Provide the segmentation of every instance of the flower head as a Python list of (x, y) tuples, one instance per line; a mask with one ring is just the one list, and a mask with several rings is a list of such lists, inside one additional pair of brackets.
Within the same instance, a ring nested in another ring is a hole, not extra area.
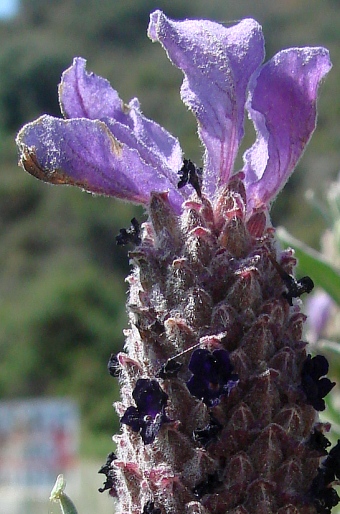
[[(109, 360), (109, 372), (120, 377), (122, 402), (114, 404), (123, 424), (131, 427), (115, 437), (117, 458), (103, 470), (119, 500), (118, 512), (170, 513), (251, 513), (255, 510), (268, 513), (313, 512), (323, 504), (334, 505), (338, 499), (327, 491), (337, 470), (323, 470), (317, 483), (319, 457), (325, 455), (327, 443), (322, 436), (327, 430), (322, 422), (315, 428), (315, 411), (324, 409), (324, 396), (334, 385), (324, 377), (329, 365), (319, 357), (306, 359), (305, 343), (301, 342), (304, 316), (292, 300), (311, 290), (313, 283), (309, 277), (296, 281), (293, 272), (295, 261), (292, 250), (278, 251), (268, 209), (295, 167), (315, 127), (317, 93), (320, 82), (331, 67), (328, 52), (323, 48), (292, 48), (280, 52), (264, 64), (263, 32), (257, 22), (249, 18), (229, 28), (207, 20), (172, 21), (158, 10), (151, 14), (148, 36), (163, 45), (172, 63), (183, 71), (182, 100), (194, 114), (198, 123), (198, 133), (205, 150), (202, 170), (183, 157), (179, 142), (158, 124), (144, 117), (136, 98), (125, 105), (106, 80), (86, 71), (84, 59), (77, 58), (63, 74), (58, 94), (64, 119), (44, 116), (22, 128), (17, 137), (21, 165), (34, 176), (50, 183), (75, 185), (94, 193), (99, 193), (146, 205), (149, 217), (142, 227), (133, 219), (130, 228), (121, 230), (116, 243), (138, 245), (129, 255), (133, 265), (128, 302), (130, 329), (126, 331), (125, 353)], [(256, 142), (244, 153), (242, 170), (233, 169), (244, 133), (245, 110), (255, 126)], [(157, 437), (163, 424), (171, 422), (164, 410), (170, 411), (173, 422), (163, 437)], [(185, 359), (192, 351), (189, 365)]]
[[(290, 176), (315, 127), (317, 90), (320, 82), (331, 66), (327, 50), (320, 47), (293, 48), (279, 52), (264, 65), (264, 41), (260, 25), (252, 19), (245, 19), (231, 28), (206, 20), (172, 21), (159, 10), (151, 15), (148, 34), (152, 41), (159, 41), (165, 48), (170, 60), (185, 73), (180, 96), (197, 118), (199, 135), (205, 149), (202, 183), (202, 192), (214, 200), (222, 186), (228, 183), (234, 171), (234, 163), (244, 132), (244, 114), (245, 108), (254, 124), (257, 136), (254, 144), (244, 155), (243, 179), (246, 188), (248, 217), (256, 210), (267, 207)], [(190, 196), (190, 185), (178, 189), (178, 172), (182, 167), (183, 157), (179, 142), (162, 127), (142, 114), (138, 100), (133, 98), (126, 106), (106, 80), (86, 71), (84, 58), (75, 58), (71, 67), (64, 72), (59, 89), (59, 99), (64, 120), (45, 115), (25, 126), (17, 136), (21, 166), (39, 179), (56, 184), (72, 184), (91, 192), (109, 195), (148, 205), (152, 191), (168, 191), (170, 203), (177, 212), (181, 211), (183, 202)]]

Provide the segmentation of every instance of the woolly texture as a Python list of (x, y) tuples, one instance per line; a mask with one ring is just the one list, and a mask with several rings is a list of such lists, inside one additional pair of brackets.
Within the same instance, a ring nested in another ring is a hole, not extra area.
[[(210, 407), (190, 394), (186, 384), (191, 375), (188, 370), (189, 352), (177, 358), (183, 364), (176, 377), (158, 379), (161, 387), (168, 396), (167, 413), (171, 420), (162, 425), (153, 444), (144, 444), (140, 435), (124, 424), (122, 435), (117, 436), (116, 484), (120, 513), (140, 513), (143, 506), (150, 502), (163, 513), (227, 513), (234, 514), (315, 513), (316, 509), (309, 493), (312, 480), (316, 475), (320, 457), (325, 452), (311, 448), (309, 439), (316, 421), (316, 410), (308, 404), (301, 388), (301, 371), (306, 358), (305, 343), (301, 341), (304, 316), (297, 306), (291, 307), (283, 294), (285, 286), (269, 257), (279, 260), (287, 272), (291, 273), (295, 263), (291, 250), (277, 255), (273, 229), (269, 226), (263, 213), (246, 220), (246, 198), (242, 182), (235, 177), (222, 192), (214, 210), (207, 198), (193, 198), (186, 202), (182, 216), (175, 215), (169, 205), (166, 194), (153, 194), (150, 207), (150, 220), (144, 226), (142, 244), (129, 254), (134, 267), (128, 281), (130, 285), (128, 308), (131, 327), (126, 333), (126, 354), (119, 354), (122, 402), (115, 405), (120, 417), (132, 402), (132, 392), (139, 378), (155, 379), (162, 365), (170, 358), (197, 343), (209, 350), (226, 349), (240, 381), (228, 395), (222, 395), (218, 405)], [(204, 445), (197, 436), (203, 429), (209, 432)], [(214, 427), (218, 426), (218, 435), (210, 437)], [(319, 432), (329, 428), (318, 424)]]

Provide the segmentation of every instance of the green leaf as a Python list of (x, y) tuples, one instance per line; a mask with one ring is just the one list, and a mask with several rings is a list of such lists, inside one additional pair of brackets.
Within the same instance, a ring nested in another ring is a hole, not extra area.
[(311, 277), (315, 284), (317, 286), (325, 290), (334, 300), (340, 306), (340, 271), (329, 263), (326, 260), (323, 255), (303, 243), (289, 234), (286, 230), (281, 227), (279, 227), (276, 232), (278, 238), (285, 248), (291, 247), (295, 250), (295, 254), (299, 262), (299, 266), (303, 272)]

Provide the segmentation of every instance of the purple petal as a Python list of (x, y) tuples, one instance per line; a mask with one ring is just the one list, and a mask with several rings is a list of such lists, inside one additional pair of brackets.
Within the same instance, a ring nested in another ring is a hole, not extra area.
[(318, 88), (321, 80), (331, 68), (328, 51), (323, 48), (292, 48), (278, 53), (262, 67), (257, 76), (252, 79), (253, 83), (251, 87), (252, 95), (247, 107), (256, 129), (257, 138), (254, 144), (244, 155), (245, 184), (247, 189), (248, 205), (249, 209), (255, 209), (263, 204), (268, 205), (283, 187), (296, 165), (315, 128), (316, 122), (316, 100)]
[[(183, 154), (178, 140), (174, 137), (162, 127), (155, 122), (143, 116), (139, 107), (139, 103), (137, 99), (132, 99), (128, 106), (131, 123), (129, 129), (138, 143), (136, 147), (142, 158), (153, 166), (162, 168), (175, 189), (177, 189), (178, 177), (178, 172), (181, 168), (183, 163)], [(111, 129), (111, 122), (109, 124)], [(184, 194), (183, 196), (189, 196)]]
[(244, 131), (244, 109), (247, 86), (251, 75), (263, 61), (264, 53), (264, 45), (261, 27), (253, 20), (247, 19), (232, 27), (226, 27), (210, 21), (198, 20), (173, 21), (169, 19), (160, 11), (156, 11), (151, 15), (148, 34), (153, 41), (159, 41), (165, 48), (171, 61), (183, 71), (185, 76), (181, 90), (181, 95), (184, 102), (194, 113), (199, 123), (199, 135), (206, 148), (205, 163), (205, 175), (203, 179), (204, 190), (209, 195), (214, 195), (216, 189), (227, 182), (232, 172), (235, 159)]
[(138, 432), (139, 432), (140, 428), (141, 428), (142, 424), (141, 416), (139, 411), (136, 407), (132, 406), (131, 406), (126, 409), (126, 410), (124, 414), (120, 419), (120, 423), (129, 425), (132, 429), (133, 431)]
[(126, 117), (124, 110), (124, 105), (118, 94), (111, 86), (108, 80), (94, 74), (86, 72), (86, 60), (78, 57), (73, 60), (73, 64), (63, 73), (59, 89), (59, 99), (62, 112), (66, 118), (79, 118), (83, 117), (91, 119), (101, 119), (105, 117), (110, 117), (118, 119), (120, 117)]
[(135, 401), (139, 411), (143, 415), (149, 415), (153, 418), (155, 418), (157, 414), (163, 411), (167, 404), (168, 396), (163, 390), (160, 386), (157, 380), (143, 379), (138, 379), (132, 395)]
[(146, 118), (141, 112), (138, 100), (134, 99), (127, 105), (120, 99), (117, 93), (106, 79), (86, 71), (86, 60), (81, 58), (75, 58), (71, 67), (64, 72), (59, 87), (59, 98), (62, 112), (66, 118), (84, 118), (104, 120), (114, 135), (119, 141), (127, 144), (132, 148), (136, 148), (143, 160), (153, 166), (162, 168), (176, 189), (178, 178), (177, 172), (181, 169), (183, 157), (181, 148), (178, 141), (162, 127), (155, 122)]
[(169, 191), (169, 200), (179, 213), (184, 197), (173, 185), (166, 176), (169, 170), (154, 167), (143, 159), (138, 151), (115, 137), (103, 121), (80, 118), (68, 120), (63, 120), (47, 116), (42, 116), (36, 121), (26, 125), (19, 133), (17, 137), (17, 142), (21, 155), (21, 162), (26, 170), (41, 180), (55, 184), (64, 184), (75, 185), (87, 191), (119, 198), (138, 203), (147, 204), (153, 191)]

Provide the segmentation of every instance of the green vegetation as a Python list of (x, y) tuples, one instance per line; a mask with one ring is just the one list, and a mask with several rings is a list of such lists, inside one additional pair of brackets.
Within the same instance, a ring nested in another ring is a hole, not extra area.
[(106, 366), (110, 353), (121, 350), (124, 340), (122, 331), (127, 325), (125, 312), (126, 286), (124, 279), (128, 272), (127, 249), (115, 246), (115, 238), (120, 228), (129, 226), (132, 216), (143, 219), (142, 211), (108, 198), (94, 197), (71, 188), (54, 188), (38, 182), (18, 168), (14, 138), (21, 125), (44, 113), (58, 115), (57, 88), (61, 72), (70, 65), (74, 56), (79, 55), (88, 59), (88, 69), (107, 77), (125, 101), (138, 95), (145, 115), (155, 119), (180, 139), (187, 156), (200, 164), (201, 147), (196, 138), (196, 123), (178, 98), (181, 75), (167, 60), (162, 49), (148, 40), (146, 33), (149, 12), (160, 7), (172, 18), (207, 17), (228, 23), (246, 16), (254, 16), (264, 27), (268, 57), (282, 48), (294, 45), (324, 45), (330, 49), (335, 68), (322, 88), (318, 129), (297, 171), (280, 197), (274, 209), (275, 223), (284, 225), (291, 233), (313, 246), (317, 246), (323, 225), (302, 197), (307, 187), (322, 192), (338, 170), (340, 139), (340, 98), (338, 93), (340, 53), (338, 41), (340, 30), (340, 8), (335, 0), (299, 0), (278, 3), (267, 0), (193, 1), (113, 0), (23, 0), (21, 11), (15, 19), (0, 25), (0, 273), (0, 395), (2, 399), (40, 395), (66, 395), (76, 398), (81, 405), (83, 425), (83, 449), (86, 454), (105, 454), (112, 450), (110, 436), (119, 429), (111, 403), (118, 398), (117, 383), (107, 373)]

